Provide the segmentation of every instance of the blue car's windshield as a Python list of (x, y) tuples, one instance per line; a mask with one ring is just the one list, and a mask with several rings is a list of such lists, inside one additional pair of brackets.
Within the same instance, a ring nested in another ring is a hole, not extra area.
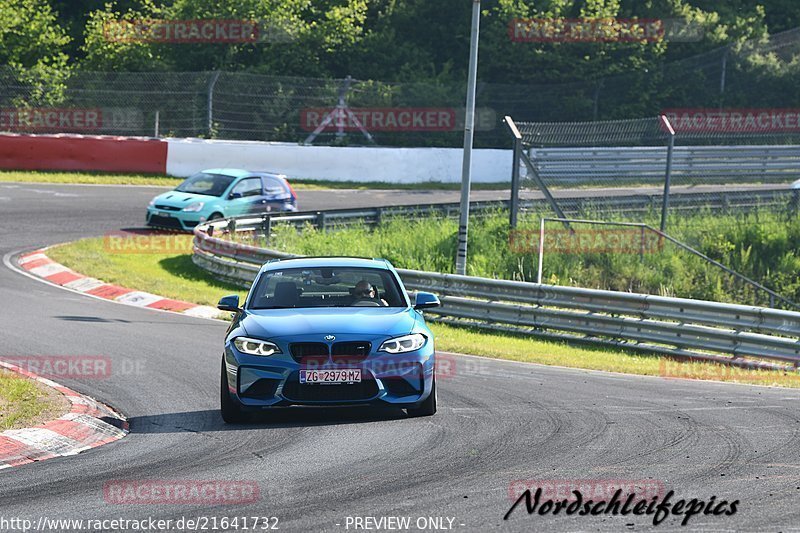
[(221, 197), (235, 178), (231, 176), (217, 174), (197, 173), (188, 178), (175, 189), (176, 191), (204, 195)]
[(254, 289), (248, 309), (312, 308), (317, 307), (405, 307), (407, 302), (392, 272), (381, 269), (350, 267), (305, 268), (292, 268), (267, 271), (261, 275)]

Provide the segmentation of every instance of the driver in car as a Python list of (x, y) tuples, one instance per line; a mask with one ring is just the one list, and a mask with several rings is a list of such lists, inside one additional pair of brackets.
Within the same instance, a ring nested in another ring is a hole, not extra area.
[(353, 305), (357, 304), (360, 302), (367, 302), (371, 301), (380, 306), (388, 306), (388, 301), (378, 297), (376, 288), (366, 280), (361, 280), (354, 286), (353, 293), (354, 298)]

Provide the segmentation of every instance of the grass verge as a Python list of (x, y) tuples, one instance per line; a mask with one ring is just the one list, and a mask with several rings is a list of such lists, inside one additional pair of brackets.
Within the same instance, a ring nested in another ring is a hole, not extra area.
[(56, 391), (39, 383), (6, 370), (0, 369), (0, 431), (28, 427), (54, 419), (66, 412), (68, 403), (64, 397)]
[[(38, 171), (0, 171), (0, 182), (20, 182), (70, 184), (127, 185), (176, 187), (183, 179), (169, 176), (150, 174), (113, 174), (94, 172), (60, 172)], [(412, 183), (364, 182), (296, 179), (290, 177), (290, 182), (295, 190), (353, 189), (360, 190), (374, 189), (387, 190), (460, 190), (460, 183), (429, 182)], [(500, 190), (509, 188), (508, 183), (476, 183), (472, 185), (472, 190)]]
[[(580, 346), (522, 335), (490, 332), (472, 328), (433, 323), (431, 327), (435, 333), (438, 350), (543, 364), (654, 376), (691, 378), (775, 386), (800, 387), (800, 374), (783, 372), (743, 370), (706, 362), (681, 362), (621, 349)], [(47, 253), (53, 259), (83, 274), (127, 287), (206, 305), (214, 305), (221, 296), (228, 294), (244, 295), (244, 291), (234, 286), (218, 281), (193, 265), (190, 254), (180, 252), (157, 254), (142, 254), (120, 253), (108, 249), (102, 238), (91, 238), (51, 248)], [(185, 241), (175, 245), (177, 250), (189, 250), (192, 236), (177, 236)]]

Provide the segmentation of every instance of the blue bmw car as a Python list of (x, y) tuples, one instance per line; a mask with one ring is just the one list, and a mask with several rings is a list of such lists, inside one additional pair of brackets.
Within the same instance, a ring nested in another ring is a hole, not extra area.
[(277, 211), (297, 211), (297, 197), (284, 175), (227, 168), (228, 169), (208, 169), (190, 176), (175, 189), (159, 195), (152, 199), (147, 208), (146, 221), (148, 225), (163, 228), (182, 230), (191, 230), (200, 223), (220, 218)]
[(236, 313), (226, 335), (221, 368), (221, 415), (227, 423), (241, 422), (252, 412), (292, 406), (329, 406), (366, 405), (404, 408), (410, 416), (430, 416), (436, 412), (434, 336), (426, 325), (421, 310), (440, 305), (435, 294), (418, 292), (412, 304), (396, 271), (387, 260), (377, 259), (323, 257), (274, 260), (265, 264), (258, 273), (242, 306), (237, 295), (221, 298), (218, 309)]

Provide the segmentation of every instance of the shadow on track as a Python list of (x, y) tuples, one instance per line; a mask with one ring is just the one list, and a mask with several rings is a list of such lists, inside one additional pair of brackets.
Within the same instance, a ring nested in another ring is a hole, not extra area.
[(409, 418), (401, 409), (358, 407), (303, 407), (281, 409), (273, 413), (255, 413), (247, 424), (226, 425), (222, 420), (218, 409), (197, 411), (191, 411), (129, 418), (131, 433), (160, 433), (238, 431), (262, 430), (268, 428), (287, 428), (370, 423)]

